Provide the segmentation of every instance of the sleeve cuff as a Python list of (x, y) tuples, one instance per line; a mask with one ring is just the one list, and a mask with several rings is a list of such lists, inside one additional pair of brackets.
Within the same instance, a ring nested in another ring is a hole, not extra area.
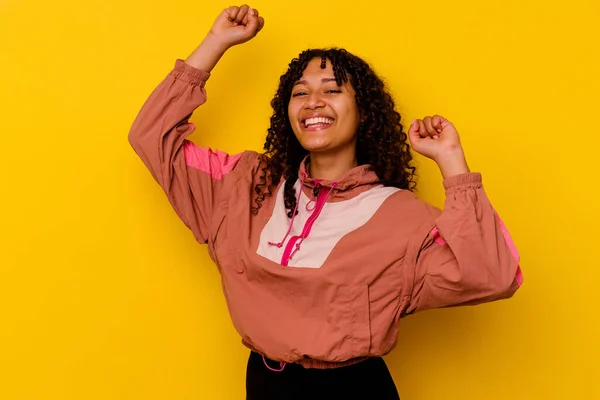
[(187, 82), (191, 84), (196, 85), (203, 87), (205, 83), (208, 79), (210, 77), (210, 73), (193, 67), (187, 64), (181, 59), (177, 59), (174, 67), (171, 73), (174, 78), (180, 80)]
[(465, 189), (468, 188), (478, 188), (482, 186), (482, 177), (481, 173), (475, 172), (470, 172), (450, 177), (444, 180), (443, 183), (445, 190), (448, 191), (455, 190), (461, 188)]

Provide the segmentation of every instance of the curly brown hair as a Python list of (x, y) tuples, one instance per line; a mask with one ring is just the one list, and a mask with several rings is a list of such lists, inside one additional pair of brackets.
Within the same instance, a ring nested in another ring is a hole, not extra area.
[(284, 198), (290, 219), (297, 203), (294, 185), (301, 162), (310, 153), (303, 148), (293, 132), (288, 115), (288, 107), (294, 83), (300, 79), (309, 62), (316, 58), (321, 58), (321, 68), (325, 68), (327, 59), (331, 63), (338, 86), (349, 80), (356, 93), (355, 98), (360, 117), (360, 121), (357, 131), (356, 157), (358, 165), (369, 165), (369, 169), (374, 171), (384, 185), (413, 190), (416, 185), (414, 178), (416, 169), (411, 165), (412, 157), (406, 135), (403, 131), (400, 114), (395, 110), (395, 102), (382, 81), (368, 63), (344, 49), (330, 48), (326, 49), (309, 49), (304, 51), (290, 62), (288, 69), (280, 78), (279, 86), (271, 104), (273, 110), (261, 160), (262, 175), (255, 187), (256, 196), (253, 213), (257, 213), (265, 197), (272, 195), (272, 188), (278, 185), (281, 179), (285, 179)]

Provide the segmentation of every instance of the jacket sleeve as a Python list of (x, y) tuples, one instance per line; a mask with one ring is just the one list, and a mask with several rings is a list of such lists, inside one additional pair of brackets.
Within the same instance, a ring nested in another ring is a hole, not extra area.
[(449, 178), (444, 181), (446, 200), (443, 212), (427, 205), (429, 220), (414, 235), (409, 244), (405, 262), (405, 285), (410, 289), (408, 293), (409, 297), (405, 313), (411, 313), (427, 309), (479, 304), (512, 297), (522, 283), (523, 278), (519, 265), (519, 254), (505, 226), (489, 201), (483, 188), (481, 174), (477, 173), (468, 173)]
[(187, 65), (181, 60), (177, 60), (174, 68), (150, 95), (139, 112), (130, 130), (128, 138), (132, 147), (158, 183), (164, 190), (169, 201), (180, 218), (191, 231), (199, 242), (204, 243), (208, 240), (211, 219), (216, 201), (224, 190), (226, 177), (234, 170), (243, 154), (231, 156), (225, 153), (207, 148), (200, 148), (186, 139), (195, 129), (194, 125), (188, 121), (194, 110), (206, 101), (205, 83), (210, 74)]

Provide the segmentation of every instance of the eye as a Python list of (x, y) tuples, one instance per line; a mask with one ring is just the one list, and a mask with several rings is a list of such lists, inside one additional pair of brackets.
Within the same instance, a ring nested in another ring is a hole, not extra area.
[(341, 90), (333, 89), (329, 90), (328, 90), (325, 92), (329, 94), (332, 93), (341, 93)]
[(291, 96), (294, 97), (300, 97), (298, 96), (306, 95), (306, 93), (304, 92), (298, 92), (296, 93), (295, 93)]

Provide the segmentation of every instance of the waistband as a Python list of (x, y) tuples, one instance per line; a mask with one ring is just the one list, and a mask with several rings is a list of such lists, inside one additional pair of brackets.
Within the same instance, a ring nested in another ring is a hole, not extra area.
[[(293, 363), (298, 364), (305, 368), (322, 369), (326, 369), (339, 368), (352, 365), (359, 363), (368, 359), (370, 357), (357, 357), (341, 362), (333, 362), (314, 359), (308, 358), (298, 360)], [(255, 352), (262, 355), (262, 353), (256, 349), (251, 345), (242, 339), (242, 344), (246, 347)], [(265, 357), (265, 359), (271, 361), (274, 365), (280, 362)]]

